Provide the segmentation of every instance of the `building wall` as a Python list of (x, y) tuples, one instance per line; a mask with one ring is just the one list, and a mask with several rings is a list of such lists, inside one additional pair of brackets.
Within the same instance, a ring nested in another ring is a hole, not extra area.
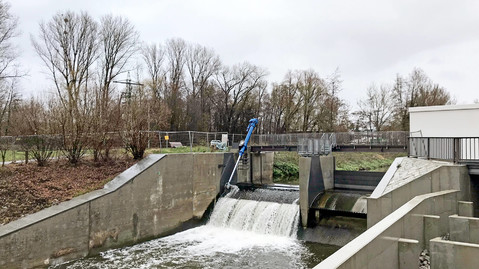
[(95, 254), (103, 250), (132, 244), (175, 232), (190, 221), (201, 218), (208, 207), (218, 195), (224, 155), (221, 153), (151, 155), (118, 176), (103, 189), (86, 194), (0, 227), (0, 268), (27, 268), (47, 266)]
[(410, 131), (412, 132), (421, 131), (423, 137), (479, 137), (479, 124), (475, 124), (475, 122), (479, 117), (479, 104), (472, 105), (459, 105), (441, 106), (417, 107), (409, 108), (410, 118)]

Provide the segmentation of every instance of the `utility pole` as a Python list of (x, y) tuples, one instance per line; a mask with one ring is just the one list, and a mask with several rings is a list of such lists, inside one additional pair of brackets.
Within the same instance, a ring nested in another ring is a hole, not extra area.
[(132, 95), (132, 86), (142, 86), (144, 85), (138, 82), (132, 82), (132, 80), (130, 78), (130, 72), (128, 72), (127, 77), (127, 79), (122, 81), (113, 81), (113, 83), (121, 84), (125, 84), (126, 86), (126, 91), (121, 93), (122, 96), (126, 95), (126, 98), (128, 99), (128, 103)]

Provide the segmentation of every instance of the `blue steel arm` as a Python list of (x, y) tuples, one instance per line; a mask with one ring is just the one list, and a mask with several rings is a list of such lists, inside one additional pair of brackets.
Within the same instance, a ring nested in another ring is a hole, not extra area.
[(247, 148), (247, 143), (248, 145), (249, 140), (254, 129), (258, 123), (258, 119), (254, 118), (249, 121), (249, 124), (247, 128), (247, 135), (245, 139), (244, 144), (239, 153), (240, 158), (244, 153)]
[(247, 135), (245, 139), (243, 147), (240, 149), (238, 158), (232, 172), (228, 181), (226, 184), (226, 189), (229, 189), (230, 187), (230, 183), (237, 168), (239, 162), (242, 156), (247, 148), (247, 143), (248, 145), (249, 140), (254, 129), (258, 123), (258, 119), (254, 118), (249, 121), (249, 124), (247, 128)]

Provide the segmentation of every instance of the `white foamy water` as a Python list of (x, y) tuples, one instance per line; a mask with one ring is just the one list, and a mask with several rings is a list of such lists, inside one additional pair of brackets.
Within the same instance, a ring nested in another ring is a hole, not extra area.
[(271, 202), (246, 200), (229, 198), (222, 198), (217, 203), (208, 223), (208, 225), (212, 226), (230, 228), (238, 230), (249, 231), (261, 234), (268, 234), (280, 236), (296, 237), (297, 228), (299, 219), (299, 206), (296, 204), (283, 204)]
[[(306, 268), (311, 266), (312, 260), (316, 261), (319, 255), (313, 255), (309, 248), (303, 242), (296, 240), (296, 235), (299, 218), (299, 206), (295, 204), (284, 204), (260, 201), (235, 199), (227, 197), (218, 200), (208, 224), (172, 235), (133, 246), (104, 252), (99, 256), (81, 260), (61, 265), (55, 268), (107, 268), (250, 268)], [(327, 249), (328, 255), (334, 250)]]

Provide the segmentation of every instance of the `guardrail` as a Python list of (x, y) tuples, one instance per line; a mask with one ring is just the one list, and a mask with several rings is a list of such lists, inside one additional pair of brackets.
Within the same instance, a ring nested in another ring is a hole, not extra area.
[(479, 137), (409, 137), (408, 157), (413, 157), (449, 161), (457, 163), (479, 163)]

